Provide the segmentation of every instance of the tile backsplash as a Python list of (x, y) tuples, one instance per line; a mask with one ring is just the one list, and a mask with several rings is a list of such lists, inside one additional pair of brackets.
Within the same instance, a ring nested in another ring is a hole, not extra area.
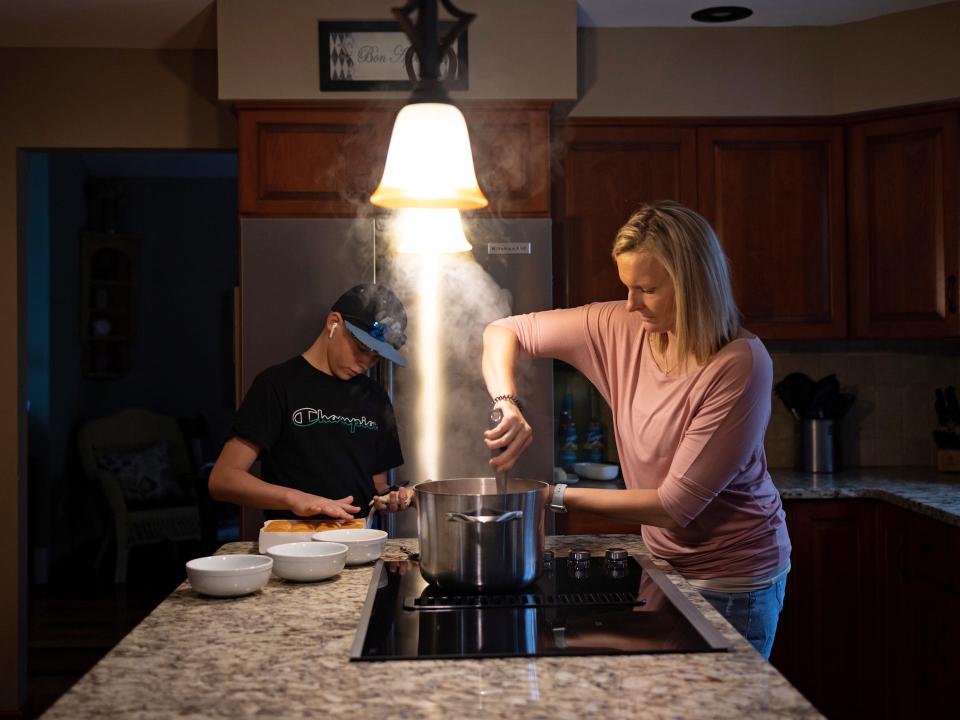
[[(901, 343), (799, 343), (766, 343), (773, 362), (775, 383), (791, 372), (802, 372), (817, 380), (831, 373), (837, 375), (842, 391), (854, 393), (858, 399), (840, 426), (840, 449), (843, 467), (872, 466), (934, 466), (936, 461), (936, 450), (931, 434), (937, 422), (934, 406), (934, 389), (951, 385), (960, 387), (960, 346), (954, 343), (917, 343), (911, 346)], [(775, 395), (772, 399), (772, 414), (764, 441), (770, 468), (791, 468), (797, 466), (799, 435), (798, 423)], [(555, 367), (556, 416), (559, 417), (563, 394), (569, 389), (574, 397), (574, 417), (579, 428), (584, 428), (590, 416), (590, 386), (587, 380), (571, 367), (558, 362)], [(604, 459), (617, 463), (610, 410), (597, 393), (595, 403), (608, 442)]]
[[(831, 373), (837, 374), (842, 391), (855, 393), (857, 399), (852, 409), (843, 420), (840, 430), (840, 449), (844, 466), (935, 465), (936, 450), (931, 434), (937, 422), (934, 406), (935, 388), (949, 385), (960, 386), (960, 357), (952, 347), (935, 351), (868, 351), (847, 349), (825, 352), (778, 351), (769, 347), (773, 362), (775, 383), (791, 372), (804, 372), (815, 380)], [(798, 452), (799, 430), (792, 416), (775, 396), (765, 444), (770, 467), (795, 467)]]

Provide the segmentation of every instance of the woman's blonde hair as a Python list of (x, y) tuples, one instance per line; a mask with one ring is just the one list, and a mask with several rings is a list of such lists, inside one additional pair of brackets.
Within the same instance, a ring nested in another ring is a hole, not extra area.
[[(736, 336), (740, 328), (740, 314), (734, 301), (727, 259), (713, 229), (702, 216), (677, 202), (661, 201), (642, 206), (617, 233), (612, 252), (614, 260), (625, 253), (638, 252), (649, 253), (662, 263), (672, 279), (675, 293), (677, 358), (683, 359), (692, 354), (701, 365)], [(659, 336), (659, 351), (666, 352), (668, 339), (665, 332)]]

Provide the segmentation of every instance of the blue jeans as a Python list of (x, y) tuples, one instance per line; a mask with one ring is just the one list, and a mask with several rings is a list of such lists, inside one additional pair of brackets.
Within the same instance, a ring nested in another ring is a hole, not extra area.
[(780, 613), (782, 609), (785, 595), (786, 575), (768, 588), (747, 593), (730, 593), (718, 592), (701, 589), (701, 593), (706, 600), (738, 630), (765, 659), (769, 659), (773, 645)]

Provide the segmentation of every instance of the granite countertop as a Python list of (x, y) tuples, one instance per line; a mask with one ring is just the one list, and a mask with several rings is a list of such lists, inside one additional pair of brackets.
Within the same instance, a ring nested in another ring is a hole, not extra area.
[[(358, 717), (397, 718), (547, 718), (559, 720), (588, 717), (629, 718), (820, 717), (816, 710), (665, 562), (654, 561), (732, 644), (732, 650), (720, 653), (375, 662), (349, 662), (349, 654), (374, 566), (347, 568), (334, 579), (318, 583), (289, 583), (273, 577), (264, 589), (243, 598), (213, 599), (197, 595), (185, 581), (46, 713), (45, 718), (229, 718), (245, 716), (279, 718)], [(547, 537), (548, 546), (557, 549), (578, 545), (600, 550), (616, 544), (636, 555), (650, 557), (638, 535)], [(418, 548), (416, 540), (391, 540), (383, 557), (399, 559)], [(254, 543), (230, 543), (220, 553), (254, 552)]]
[(771, 476), (783, 499), (873, 498), (883, 500), (960, 527), (960, 474), (940, 473), (934, 469), (926, 467), (867, 467), (852, 469), (832, 474), (816, 474), (790, 470), (770, 469)]

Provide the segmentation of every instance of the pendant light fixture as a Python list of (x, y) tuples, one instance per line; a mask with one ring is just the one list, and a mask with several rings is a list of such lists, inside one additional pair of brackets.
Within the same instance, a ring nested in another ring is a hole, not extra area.
[[(440, 78), (440, 62), (448, 54), (452, 57), (452, 44), (476, 16), (458, 9), (448, 0), (440, 0), (442, 7), (458, 20), (441, 41), (438, 29), (438, 0), (408, 0), (405, 6), (392, 10), (419, 60), (420, 74), (408, 103), (400, 111), (395, 121), (381, 182), (370, 198), (372, 204), (386, 208), (414, 208), (471, 210), (485, 207), (488, 203), (477, 182), (468, 132), (462, 113), (452, 102)], [(416, 26), (409, 18), (416, 10)], [(412, 72), (412, 62), (408, 62), (408, 71)]]

